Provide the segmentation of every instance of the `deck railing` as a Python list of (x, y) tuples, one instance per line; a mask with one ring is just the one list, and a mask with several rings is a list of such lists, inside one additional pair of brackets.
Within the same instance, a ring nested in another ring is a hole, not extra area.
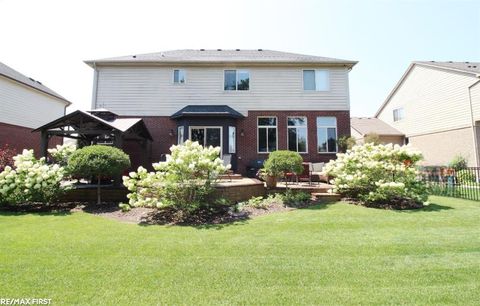
[(446, 167), (421, 167), (422, 178), (427, 184), (430, 194), (444, 196), (468, 199), (471, 200), (480, 201), (480, 167), (469, 167), (461, 169), (457, 169)]

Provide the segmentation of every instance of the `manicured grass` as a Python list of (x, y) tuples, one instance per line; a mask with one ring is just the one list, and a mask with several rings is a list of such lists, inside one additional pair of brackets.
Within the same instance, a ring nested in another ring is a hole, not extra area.
[(364, 208), (341, 203), (264, 216), (233, 225), (206, 228), (184, 227), (144, 226), (123, 223), (83, 213), (63, 214), (17, 214), (0, 213), (0, 298), (15, 297), (52, 298), (53, 304), (129, 304), (142, 305), (165, 304), (379, 304), (477, 304), (480, 300), (480, 202), (437, 197), (431, 197), (432, 205), (420, 211), (398, 212)]

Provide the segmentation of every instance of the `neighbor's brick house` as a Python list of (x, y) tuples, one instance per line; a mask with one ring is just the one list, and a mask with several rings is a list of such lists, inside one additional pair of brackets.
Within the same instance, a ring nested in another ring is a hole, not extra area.
[[(71, 103), (61, 96), (41, 83), (18, 72), (4, 64), (0, 62), (0, 103), (1, 107), (0, 116), (0, 149), (7, 145), (19, 153), (24, 149), (34, 149), (38, 156), (40, 147), (40, 139), (37, 133), (32, 133), (32, 129), (37, 127), (65, 114), (65, 109)], [(54, 145), (60, 143), (61, 139), (57, 138), (52, 140), (49, 144)]]
[(350, 135), (349, 93), (348, 73), (357, 62), (345, 60), (266, 50), (180, 50), (86, 61), (94, 70), (92, 109), (104, 108), (123, 117), (142, 117), (153, 139), (148, 152), (137, 146), (124, 144), (124, 149), (130, 154), (134, 164), (139, 163), (141, 155), (149, 155), (152, 162), (162, 159), (169, 151), (170, 146), (191, 138), (205, 145), (221, 146), (223, 156), (230, 156), (236, 172), (245, 173), (246, 166), (256, 159), (266, 159), (271, 151), (285, 149), (298, 151), (306, 161), (318, 162), (333, 159), (337, 150), (336, 140), (343, 135)]

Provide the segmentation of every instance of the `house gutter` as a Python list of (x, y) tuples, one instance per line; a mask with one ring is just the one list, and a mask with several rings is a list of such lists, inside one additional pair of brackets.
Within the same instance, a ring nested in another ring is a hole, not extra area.
[[(477, 131), (475, 123), (475, 121), (473, 113), (473, 105), (472, 100), (471, 89), (475, 86), (480, 83), (480, 80), (478, 80), (472, 84), (468, 87), (469, 102), (470, 106), (471, 121), (471, 125), (473, 133), (474, 155), (475, 153), (475, 163), (476, 167), (480, 167), (479, 162), (479, 154), (477, 136)], [(480, 78), (480, 75), (476, 74), (477, 78)]]

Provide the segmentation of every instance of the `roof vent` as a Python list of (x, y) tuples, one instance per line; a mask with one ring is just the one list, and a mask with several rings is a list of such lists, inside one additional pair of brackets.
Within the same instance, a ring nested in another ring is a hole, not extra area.
[(436, 61), (431, 60), (430, 62), (432, 62), (432, 63)]
[(236, 49), (236, 51), (240, 51), (240, 49)]
[(34, 82), (36, 81), (32, 78), (30, 77), (29, 77), (30, 80)]
[(453, 63), (453, 61), (448, 61), (448, 63)]
[(258, 51), (263, 51), (263, 49), (258, 49)]
[(473, 65), (473, 68), (477, 68), (476, 64), (474, 67)]
[(200, 51), (205, 51), (205, 49), (200, 49)]
[(222, 51), (222, 49), (217, 49), (217, 51)]
[(136, 58), (136, 55), (131, 56), (134, 58)]
[(43, 85), (40, 81), (36, 81), (38, 84)]
[(469, 62), (467, 61), (464, 63), (469, 64)]

